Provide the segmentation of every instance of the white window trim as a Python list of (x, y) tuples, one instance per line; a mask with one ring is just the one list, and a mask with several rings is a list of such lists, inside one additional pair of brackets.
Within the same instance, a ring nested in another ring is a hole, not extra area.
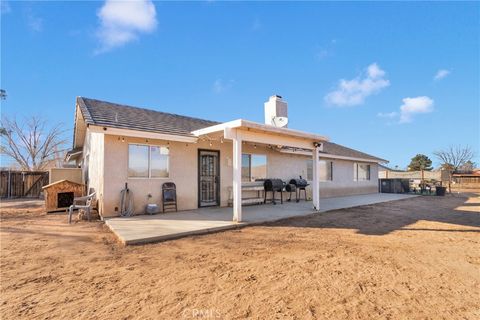
[(266, 168), (266, 179), (268, 176), (269, 171), (268, 160), (268, 155), (266, 154), (261, 153), (247, 152), (242, 152), (242, 156), (245, 155), (250, 155), (250, 161), (249, 166), (250, 164), (250, 174), (249, 181), (247, 182), (251, 182), (251, 156), (254, 155), (265, 156), (266, 160), (266, 164), (265, 162)]
[[(354, 162), (354, 166), (356, 167), (356, 171), (354, 167), (353, 174), (353, 179), (356, 183), (357, 182), (371, 181), (371, 172), (372, 168), (371, 163), (359, 162)], [(368, 179), (364, 179), (360, 180), (358, 178), (358, 173), (359, 165), (367, 165), (369, 166), (368, 175)], [(355, 171), (356, 172), (356, 176), (355, 173)]]
[[(147, 143), (135, 143), (131, 142), (133, 143), (128, 143), (127, 150), (127, 158), (128, 156), (127, 165), (127, 179), (132, 179), (137, 180), (144, 179), (163, 180), (170, 179), (170, 149), (169, 145), (145, 144)], [(147, 146), (148, 148), (148, 177), (131, 177), (128, 175), (130, 158), (129, 153), (129, 149), (128, 149), (130, 145)], [(167, 148), (169, 152), (168, 155), (167, 165), (168, 169), (168, 176), (166, 177), (152, 177), (151, 174), (151, 147), (163, 147)]]
[[(325, 180), (319, 179), (319, 182), (324, 183), (333, 183), (334, 181), (334, 171), (333, 173), (334, 165), (334, 161), (329, 159), (321, 159), (320, 157), (320, 161), (324, 161), (332, 163), (331, 164), (331, 178), (333, 179)], [(313, 181), (313, 177), (312, 179), (308, 179), (308, 164), (307, 167), (306, 172), (307, 176), (306, 179), (307, 181), (312, 183)], [(313, 160), (309, 159), (307, 159), (307, 161), (311, 161), (313, 162)], [(311, 164), (313, 165), (313, 163)]]
[(332, 182), (333, 184), (334, 178), (334, 171), (333, 173), (334, 167), (334, 161), (332, 160), (324, 160), (330, 163), (330, 175), (331, 179), (325, 180), (320, 180), (320, 182)]

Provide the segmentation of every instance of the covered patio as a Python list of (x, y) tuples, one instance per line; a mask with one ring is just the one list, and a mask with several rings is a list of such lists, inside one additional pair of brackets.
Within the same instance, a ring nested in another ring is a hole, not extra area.
[(313, 163), (312, 198), (308, 208), (319, 211), (320, 205), (319, 178), (319, 152), (323, 150), (322, 142), (329, 141), (326, 137), (314, 134), (282, 127), (278, 127), (262, 124), (241, 119), (236, 120), (208, 127), (191, 132), (200, 139), (216, 139), (232, 141), (233, 153), (232, 165), (233, 173), (232, 178), (233, 196), (233, 221), (239, 223), (245, 221), (242, 212), (242, 148), (243, 144), (248, 143), (265, 146), (288, 152), (300, 152), (304, 154), (311, 154)]
[(247, 206), (243, 208), (243, 218), (241, 222), (232, 222), (232, 209), (227, 207), (205, 208), (188, 211), (158, 214), (149, 216), (141, 215), (130, 217), (120, 217), (105, 219), (106, 224), (124, 245), (149, 243), (178, 238), (190, 235), (202, 234), (241, 227), (254, 224), (259, 224), (288, 218), (304, 216), (318, 212), (323, 212), (340, 209), (410, 198), (416, 196), (400, 194), (369, 194), (343, 197), (323, 199), (318, 210), (314, 209), (311, 201), (289, 202), (275, 205), (271, 204), (255, 206)]

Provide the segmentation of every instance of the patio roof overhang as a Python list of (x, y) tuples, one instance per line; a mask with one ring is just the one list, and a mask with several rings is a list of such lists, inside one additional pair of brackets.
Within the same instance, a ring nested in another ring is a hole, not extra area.
[(329, 141), (326, 137), (314, 134), (286, 128), (281, 128), (240, 119), (223, 123), (191, 132), (195, 137), (223, 136), (224, 139), (232, 140), (233, 148), (233, 220), (237, 222), (242, 222), (242, 145), (244, 141), (262, 144), (273, 145), (282, 148), (297, 148), (311, 151), (313, 163), (313, 171), (312, 194), (314, 210), (319, 210), (320, 206), (319, 185), (319, 159), (318, 155), (322, 147), (322, 142)]
[(212, 135), (223, 135), (223, 139), (233, 140), (241, 136), (242, 141), (246, 141), (258, 143), (299, 148), (303, 149), (312, 150), (318, 145), (325, 141), (330, 141), (327, 137), (297, 130), (286, 128), (275, 127), (271, 125), (263, 124), (241, 119), (227, 122), (197, 130), (191, 133), (198, 137)]

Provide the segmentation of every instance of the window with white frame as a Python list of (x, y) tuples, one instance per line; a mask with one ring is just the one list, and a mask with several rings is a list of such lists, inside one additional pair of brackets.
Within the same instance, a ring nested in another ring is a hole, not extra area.
[(128, 177), (141, 178), (169, 178), (169, 151), (168, 147), (160, 146), (147, 145), (133, 144), (129, 144), (128, 149)]
[[(319, 163), (319, 180), (322, 181), (333, 181), (333, 161), (325, 160), (320, 160)], [(309, 159), (308, 161), (307, 159), (307, 180), (312, 181), (313, 179), (313, 160)]]
[(353, 164), (354, 168), (354, 181), (361, 181), (370, 180), (370, 176), (371, 166), (368, 164), (359, 163), (355, 163)]
[(257, 179), (267, 179), (267, 159), (266, 155), (256, 154), (242, 154), (242, 181), (247, 182), (254, 181)]

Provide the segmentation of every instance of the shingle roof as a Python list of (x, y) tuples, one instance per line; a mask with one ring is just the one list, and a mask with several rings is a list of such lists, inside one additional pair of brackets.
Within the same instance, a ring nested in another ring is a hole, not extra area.
[(77, 103), (87, 124), (125, 129), (145, 131), (185, 136), (193, 136), (192, 131), (218, 124), (219, 122), (212, 121), (174, 114), (113, 103), (82, 97), (77, 97)]
[(329, 142), (324, 142), (323, 145), (323, 153), (340, 156), (346, 157), (357, 158), (375, 161), (386, 162), (388, 162), (386, 160), (352, 149), (335, 143)]
[[(218, 124), (219, 122), (201, 119), (147, 109), (130, 106), (81, 97), (77, 97), (77, 103), (85, 120), (86, 124), (117, 128), (161, 133), (185, 136), (195, 136), (190, 132)], [(374, 161), (387, 162), (386, 160), (331, 142), (324, 142), (324, 153), (332, 155), (370, 160)]]

